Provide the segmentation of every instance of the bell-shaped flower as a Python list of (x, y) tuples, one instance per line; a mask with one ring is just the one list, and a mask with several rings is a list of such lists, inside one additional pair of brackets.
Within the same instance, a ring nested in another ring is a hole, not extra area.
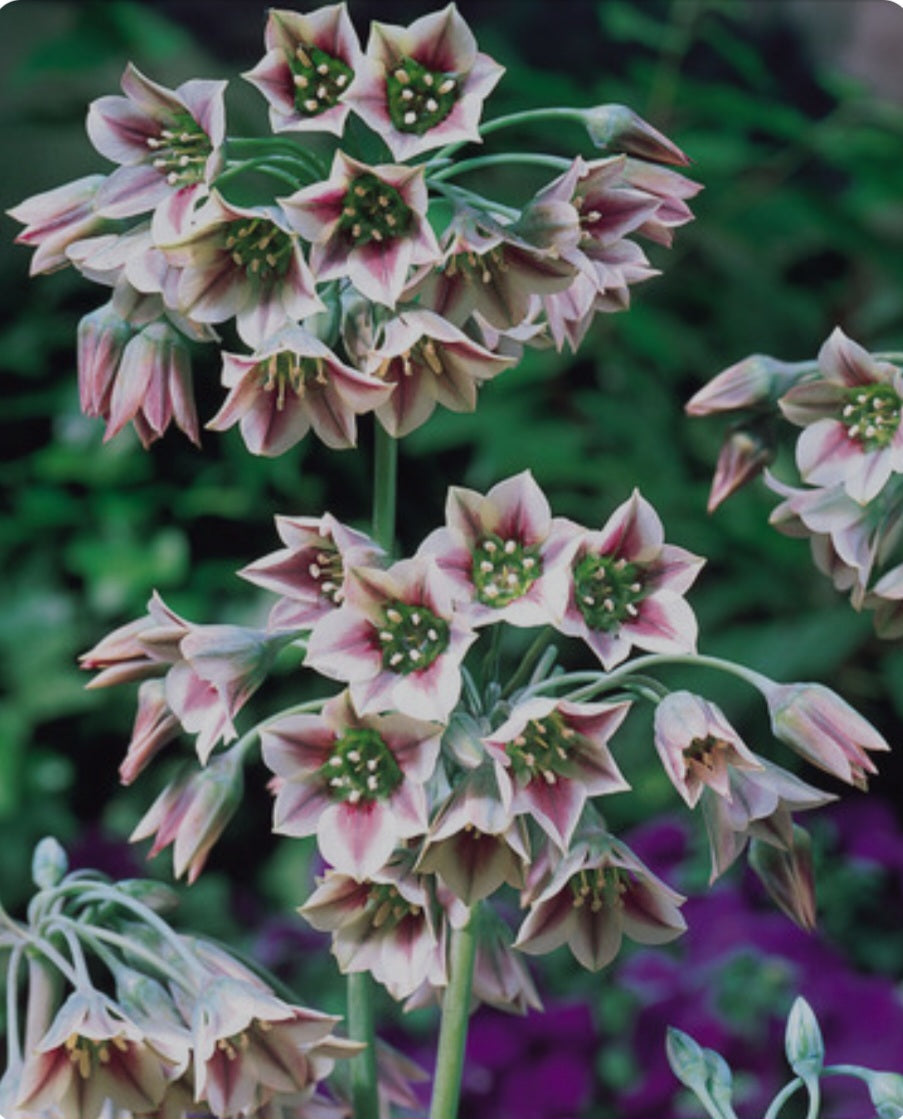
[(186, 873), (189, 885), (193, 884), (200, 874), (210, 852), (239, 806), (243, 791), (243, 763), (240, 755), (233, 749), (217, 756), (190, 777), (175, 780), (167, 785), (129, 836), (132, 843), (154, 835), (154, 842), (147, 857), (152, 858), (173, 843), (173, 870), (177, 879)]
[(779, 684), (757, 674), (755, 683), (767, 702), (773, 732), (777, 738), (814, 765), (838, 778), (863, 790), (867, 788), (868, 775), (876, 773), (876, 767), (868, 755), (868, 751), (889, 751), (890, 746), (874, 726), (831, 689), (816, 683)]
[(709, 787), (720, 796), (731, 799), (729, 777), (731, 769), (762, 770), (764, 765), (749, 749), (718, 707), (699, 696), (687, 691), (676, 691), (665, 696), (655, 708), (654, 735), (655, 746), (666, 772), (677, 790), (691, 809), (696, 806), (704, 787)]
[(712, 863), (710, 881), (714, 881), (740, 856), (751, 837), (786, 851), (791, 849), (793, 841), (793, 813), (823, 806), (837, 798), (808, 784), (789, 772), (760, 757), (760, 769), (728, 768), (729, 796), (718, 795), (710, 788), (703, 789), (700, 801), (708, 837)]
[(410, 267), (438, 262), (441, 254), (427, 216), (428, 196), (423, 168), (394, 165), (369, 166), (336, 151), (328, 181), (302, 188), (288, 197), (279, 200), (293, 229), (312, 244), (310, 265), (319, 282), (347, 277), (360, 293), (378, 303), (394, 307), (406, 285)]
[(457, 701), (461, 686), (460, 662), (477, 635), (454, 610), (450, 587), (433, 559), (425, 556), (399, 561), (384, 571), (373, 568), (353, 568), (348, 574), (344, 605), (318, 621), (309, 640), (305, 664), (326, 676), (349, 683), (352, 702), (361, 716), (392, 709), (417, 719), (445, 721)]
[(607, 744), (626, 716), (630, 706), (628, 702), (588, 704), (538, 697), (516, 705), (507, 720), (484, 740), (486, 748), (509, 769), (513, 784), (512, 813), (533, 819), (562, 851), (566, 851), (588, 798), (626, 790), (630, 787), (615, 763)]
[(493, 353), (468, 337), (457, 327), (432, 311), (415, 309), (401, 313), (384, 324), (378, 345), (367, 355), (365, 370), (394, 390), (376, 408), (376, 414), (385, 429), (395, 438), (403, 437), (425, 422), (438, 404), (455, 412), (473, 411), (476, 407), (478, 387), (515, 363), (512, 358)]
[(161, 680), (146, 680), (139, 686), (137, 710), (131, 736), (125, 757), (119, 767), (120, 782), (124, 785), (131, 784), (157, 754), (180, 733), (181, 724), (169, 706), (166, 697), (165, 686)]
[(188, 1062), (188, 1046), (174, 1045), (170, 1033), (134, 1023), (106, 996), (93, 989), (77, 989), (64, 1001), (47, 1033), (26, 1057), (19, 1082), (16, 1106), (26, 1115), (55, 1112), (71, 1119), (98, 1119), (107, 1101), (112, 1099), (121, 1108), (138, 1113), (153, 1111), (161, 1101), (169, 1082), (177, 1077)]
[(438, 986), (446, 985), (446, 928), (428, 877), (412, 873), (406, 853), (395, 858), (364, 882), (336, 871), (328, 871), (299, 911), (314, 928), (333, 933), (332, 950), (343, 973), (370, 972), (376, 980), (384, 984), (395, 999), (404, 1000), (425, 982)]
[(570, 577), (568, 563), (575, 541), (569, 522), (552, 517), (548, 501), (528, 470), (495, 484), (485, 495), (460, 487), (450, 487), (446, 503), (446, 526), (431, 533), (420, 546), (417, 553), (432, 555), (454, 586), (456, 596), (474, 627), (500, 621), (527, 627), (551, 623), (561, 618), (567, 603)]
[(331, 1057), (352, 1055), (359, 1047), (330, 1036), (336, 1017), (284, 1002), (267, 989), (227, 977), (217, 977), (205, 985), (194, 1008), (192, 1023), (195, 1075), (195, 1098), (206, 1100), (214, 1114), (226, 1119), (254, 1112), (276, 1093), (308, 1093), (332, 1069)]
[(504, 68), (477, 50), (476, 39), (452, 2), (442, 10), (419, 18), (406, 28), (373, 21), (363, 66), (349, 93), (348, 102), (372, 130), (382, 137), (396, 160), (402, 161), (445, 144), (480, 140), (478, 128), (483, 102), (504, 73)]
[(692, 652), (695, 648), (697, 629), (696, 617), (682, 596), (695, 580), (704, 560), (683, 549), (664, 543), (663, 525), (652, 506), (636, 492), (615, 511), (600, 531), (581, 531), (571, 564), (572, 582), (567, 609), (557, 628), (566, 634), (583, 638), (608, 671), (627, 657), (633, 645), (652, 652)]
[(732, 430), (726, 435), (719, 453), (707, 503), (707, 510), (710, 514), (727, 499), (759, 475), (775, 458), (775, 448), (767, 430), (749, 425)]
[(346, 95), (361, 66), (362, 51), (344, 2), (322, 7), (308, 14), (282, 9), (270, 9), (264, 33), (266, 54), (254, 68), (241, 75), (262, 93), (269, 103), (270, 124), (273, 131), (329, 131), (341, 137), (349, 110)]
[(566, 942), (580, 964), (591, 971), (602, 969), (616, 957), (624, 936), (641, 944), (654, 945), (670, 942), (685, 931), (686, 924), (678, 908), (685, 899), (653, 874), (626, 845), (610, 836), (592, 838), (580, 842), (556, 867), (544, 887), (532, 900), (529, 912), (521, 926), (514, 947), (530, 954), (546, 954)]
[(205, 426), (221, 432), (238, 423), (246, 446), (254, 454), (276, 456), (291, 448), (311, 430), (328, 446), (335, 449), (353, 447), (356, 442), (356, 416), (383, 405), (392, 392), (392, 386), (356, 370), (340, 360), (322, 341), (299, 326), (287, 326), (270, 337), (252, 356), (224, 353), (222, 381), (230, 392), (216, 415)]
[(796, 462), (804, 480), (816, 486), (843, 485), (852, 500), (864, 505), (876, 497), (892, 475), (903, 472), (903, 428), (900, 423), (903, 404), (903, 370), (889, 362), (876, 360), (837, 327), (818, 353), (819, 378), (793, 386), (778, 402), (787, 419), (804, 428), (796, 444)]
[(787, 847), (779, 847), (767, 842), (753, 839), (751, 846), (749, 864), (765, 887), (772, 900), (797, 924), (806, 931), (812, 931), (816, 924), (816, 903), (811, 842), (807, 832), (795, 824), (792, 829), (792, 841)]
[(112, 218), (126, 218), (164, 206), (167, 220), (177, 230), (188, 222), (196, 205), (209, 193), (210, 183), (224, 165), (222, 148), (225, 138), (224, 82), (192, 79), (172, 90), (150, 80), (130, 63), (120, 80), (124, 96), (105, 96), (91, 102), (86, 123), (87, 133), (96, 150), (120, 166), (103, 182), (96, 199), (97, 212)]
[(105, 177), (99, 175), (90, 175), (30, 197), (8, 211), (10, 216), (26, 228), (15, 237), (15, 243), (36, 248), (30, 263), (30, 275), (53, 272), (70, 264), (67, 249), (75, 242), (101, 232), (110, 226), (110, 222), (97, 213), (94, 200)]
[(492, 759), (461, 776), (433, 820), (416, 865), (419, 871), (435, 873), (449, 889), (468, 906), (490, 895), (505, 882), (518, 888), (524, 885), (529, 858), (527, 835), (523, 822), (514, 820), (511, 780), (505, 769), (497, 760)]
[(248, 346), (257, 347), (279, 329), (323, 310), (297, 236), (287, 226), (285, 216), (276, 206), (240, 206), (228, 203), (214, 191), (183, 234), (160, 246), (168, 262), (181, 270), (175, 295), (175, 309), (201, 323), (222, 323), (235, 316), (238, 334)]
[(268, 722), (261, 735), (263, 761), (278, 777), (273, 826), (276, 833), (297, 836), (316, 834), (320, 853), (338, 870), (363, 880), (383, 867), (400, 841), (425, 833), (429, 824), (424, 786), (435, 768), (442, 727), (393, 713), (358, 717), (346, 692), (326, 703), (320, 715), (290, 715)]

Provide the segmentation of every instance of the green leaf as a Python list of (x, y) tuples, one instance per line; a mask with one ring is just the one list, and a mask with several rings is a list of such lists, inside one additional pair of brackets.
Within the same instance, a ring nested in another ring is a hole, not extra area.
[(796, 1074), (805, 1080), (818, 1075), (824, 1064), (824, 1046), (820, 1028), (813, 1010), (804, 998), (798, 997), (794, 1002), (788, 1017), (785, 1038), (785, 1048), (788, 1061)]

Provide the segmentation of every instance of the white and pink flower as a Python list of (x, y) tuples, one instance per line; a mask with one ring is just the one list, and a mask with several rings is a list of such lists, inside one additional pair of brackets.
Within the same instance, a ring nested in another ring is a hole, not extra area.
[(90, 175), (30, 197), (8, 211), (11, 217), (25, 226), (24, 230), (16, 236), (15, 243), (36, 248), (30, 263), (30, 275), (48, 273), (67, 266), (70, 262), (67, 253), (69, 246), (82, 239), (102, 233), (112, 223), (97, 212), (95, 204), (97, 193), (105, 178), (100, 175)]

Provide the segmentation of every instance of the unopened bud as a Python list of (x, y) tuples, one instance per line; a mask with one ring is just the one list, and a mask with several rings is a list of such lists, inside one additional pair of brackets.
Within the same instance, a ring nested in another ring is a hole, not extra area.
[(51, 888), (59, 884), (65, 876), (69, 867), (68, 858), (63, 848), (54, 837), (44, 837), (36, 846), (32, 860), (32, 880), (39, 889)]
[(728, 433), (720, 451), (707, 504), (707, 510), (710, 514), (724, 501), (756, 477), (774, 458), (775, 450), (771, 440), (753, 429), (741, 428)]
[(610, 104), (598, 106), (585, 110), (581, 115), (591, 141), (596, 147), (609, 149), (657, 162), (681, 166), (687, 166), (690, 161), (683, 151), (662, 133), (650, 125), (626, 105)]
[(697, 392), (685, 406), (685, 411), (693, 417), (760, 406), (775, 402), (799, 380), (806, 370), (814, 368), (812, 362), (786, 363), (765, 355), (754, 354), (720, 372)]

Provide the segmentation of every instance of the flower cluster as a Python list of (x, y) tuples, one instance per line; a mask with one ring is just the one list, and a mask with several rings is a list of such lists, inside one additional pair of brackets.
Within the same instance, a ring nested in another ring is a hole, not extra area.
[[(234, 1117), (291, 1115), (335, 1119), (348, 1115), (344, 1103), (325, 1086), (336, 1059), (351, 1057), (360, 1047), (331, 1033), (339, 1019), (281, 998), (267, 981), (214, 943), (177, 933), (159, 914), (173, 899), (166, 887), (138, 880), (115, 884), (92, 872), (65, 873), (65, 856), (54, 840), (45, 840), (37, 847), (34, 865), (38, 891), (30, 904), (28, 922), (22, 925), (4, 914), (0, 944), (11, 952), (7, 1071), (0, 1082), (0, 1106), (10, 1119), (36, 1115), (69, 1119), (98, 1119), (100, 1115)], [(18, 1019), (19, 1005), (25, 1008), (24, 1022)]]
[(809, 540), (814, 563), (857, 608), (874, 610), (875, 629), (885, 639), (903, 636), (903, 558), (899, 549), (903, 495), (903, 354), (872, 355), (837, 327), (821, 348), (816, 362), (783, 363), (764, 356), (752, 356), (717, 375), (690, 400), (686, 411), (695, 416), (737, 411), (747, 415), (725, 440), (713, 483), (710, 510), (759, 473), (773, 456), (761, 435), (770, 413), (778, 413), (801, 430), (795, 445), (795, 461), (803, 485), (789, 485), (766, 471), (766, 484), (783, 499), (771, 514), (771, 522), (780, 532)]
[[(355, 445), (357, 416), (369, 412), (395, 437), (423, 424), (437, 405), (461, 412), (475, 408), (477, 388), (512, 365), (519, 345), (578, 344), (596, 313), (626, 308), (631, 284), (655, 274), (635, 237), (668, 246), (673, 228), (691, 220), (687, 202), (700, 188), (668, 165), (688, 162), (674, 144), (621, 105), (562, 111), (584, 123), (590, 143), (611, 149), (602, 159), (504, 152), (455, 162), (455, 152), (510, 122), (504, 117), (480, 126), (482, 106), (504, 69), (481, 51), (453, 3), (404, 27), (374, 22), (363, 50), (343, 2), (307, 14), (273, 8), (265, 28), (266, 55), (244, 76), (268, 101), (272, 134), (264, 137), (227, 137), (223, 81), (191, 80), (169, 90), (127, 65), (120, 95), (102, 96), (89, 107), (86, 133), (97, 152), (117, 166), (27, 199), (9, 212), (26, 227), (16, 240), (34, 248), (33, 274), (70, 266), (111, 291), (111, 300), (84, 318), (79, 328), (79, 390), (84, 413), (104, 419), (108, 439), (131, 422), (146, 447), (173, 423), (198, 443), (199, 425), (192, 384), (191, 353), (194, 343), (221, 343), (224, 401), (206, 427), (220, 432), (236, 425), (254, 454), (280, 455), (312, 431), (333, 449)], [(514, 209), (452, 182), (457, 176), (497, 162), (534, 163), (563, 172)], [(326, 146), (312, 149), (299, 134), (314, 132)]]
[[(334, 953), (344, 972), (369, 971), (397, 997), (417, 1006), (447, 984), (449, 935), (467, 924), (472, 908), (508, 886), (519, 892), (524, 916), (516, 934), (490, 905), (483, 906), (474, 991), (480, 1001), (523, 1009), (536, 1002), (528, 972), (512, 950), (539, 955), (567, 942), (580, 964), (596, 970), (613, 960), (624, 938), (655, 945), (682, 933), (681, 897), (608, 830), (598, 808), (601, 798), (630, 790), (611, 745), (636, 702), (654, 704), (654, 746), (675, 789), (691, 809), (700, 808), (710, 844), (714, 880), (748, 847), (752, 864), (779, 905), (805, 927), (815, 922), (810, 851), (793, 814), (823, 805), (833, 797), (751, 750), (715, 704), (687, 690), (670, 691), (647, 674), (661, 663), (695, 661), (726, 669), (747, 680), (765, 698), (776, 738), (831, 775), (863, 788), (874, 767), (868, 753), (888, 748), (878, 732), (826, 687), (777, 684), (741, 666), (696, 655), (696, 621), (684, 597), (703, 561), (664, 540), (662, 523), (651, 505), (636, 492), (597, 530), (554, 515), (529, 471), (480, 492), (452, 486), (448, 494), (445, 525), (430, 533), (413, 556), (393, 562), (368, 536), (331, 518), (279, 518), (283, 548), (248, 565), (240, 574), (278, 595), (264, 633), (228, 626), (186, 627), (153, 599), (150, 617), (116, 632), (82, 660), (105, 682), (164, 671), (163, 692), (179, 668), (205, 682), (218, 711), (232, 715), (266, 668), (261, 650), (293, 645), (309, 669), (344, 686), (337, 694), (275, 714), (211, 756), (211, 735), (176, 711), (168, 716), (168, 735), (183, 729), (204, 739), (200, 770), (167, 786), (132, 837), (156, 836), (152, 855), (173, 841), (177, 873), (187, 867), (192, 879), (239, 801), (243, 757), (259, 742), (275, 796), (273, 830), (294, 837), (313, 836), (329, 869), (300, 910), (315, 928), (332, 932)], [(558, 667), (549, 632), (581, 640), (597, 668), (568, 674)], [(540, 634), (506, 679), (499, 624)], [(471, 648), (488, 631), (494, 650), (478, 670)]]

